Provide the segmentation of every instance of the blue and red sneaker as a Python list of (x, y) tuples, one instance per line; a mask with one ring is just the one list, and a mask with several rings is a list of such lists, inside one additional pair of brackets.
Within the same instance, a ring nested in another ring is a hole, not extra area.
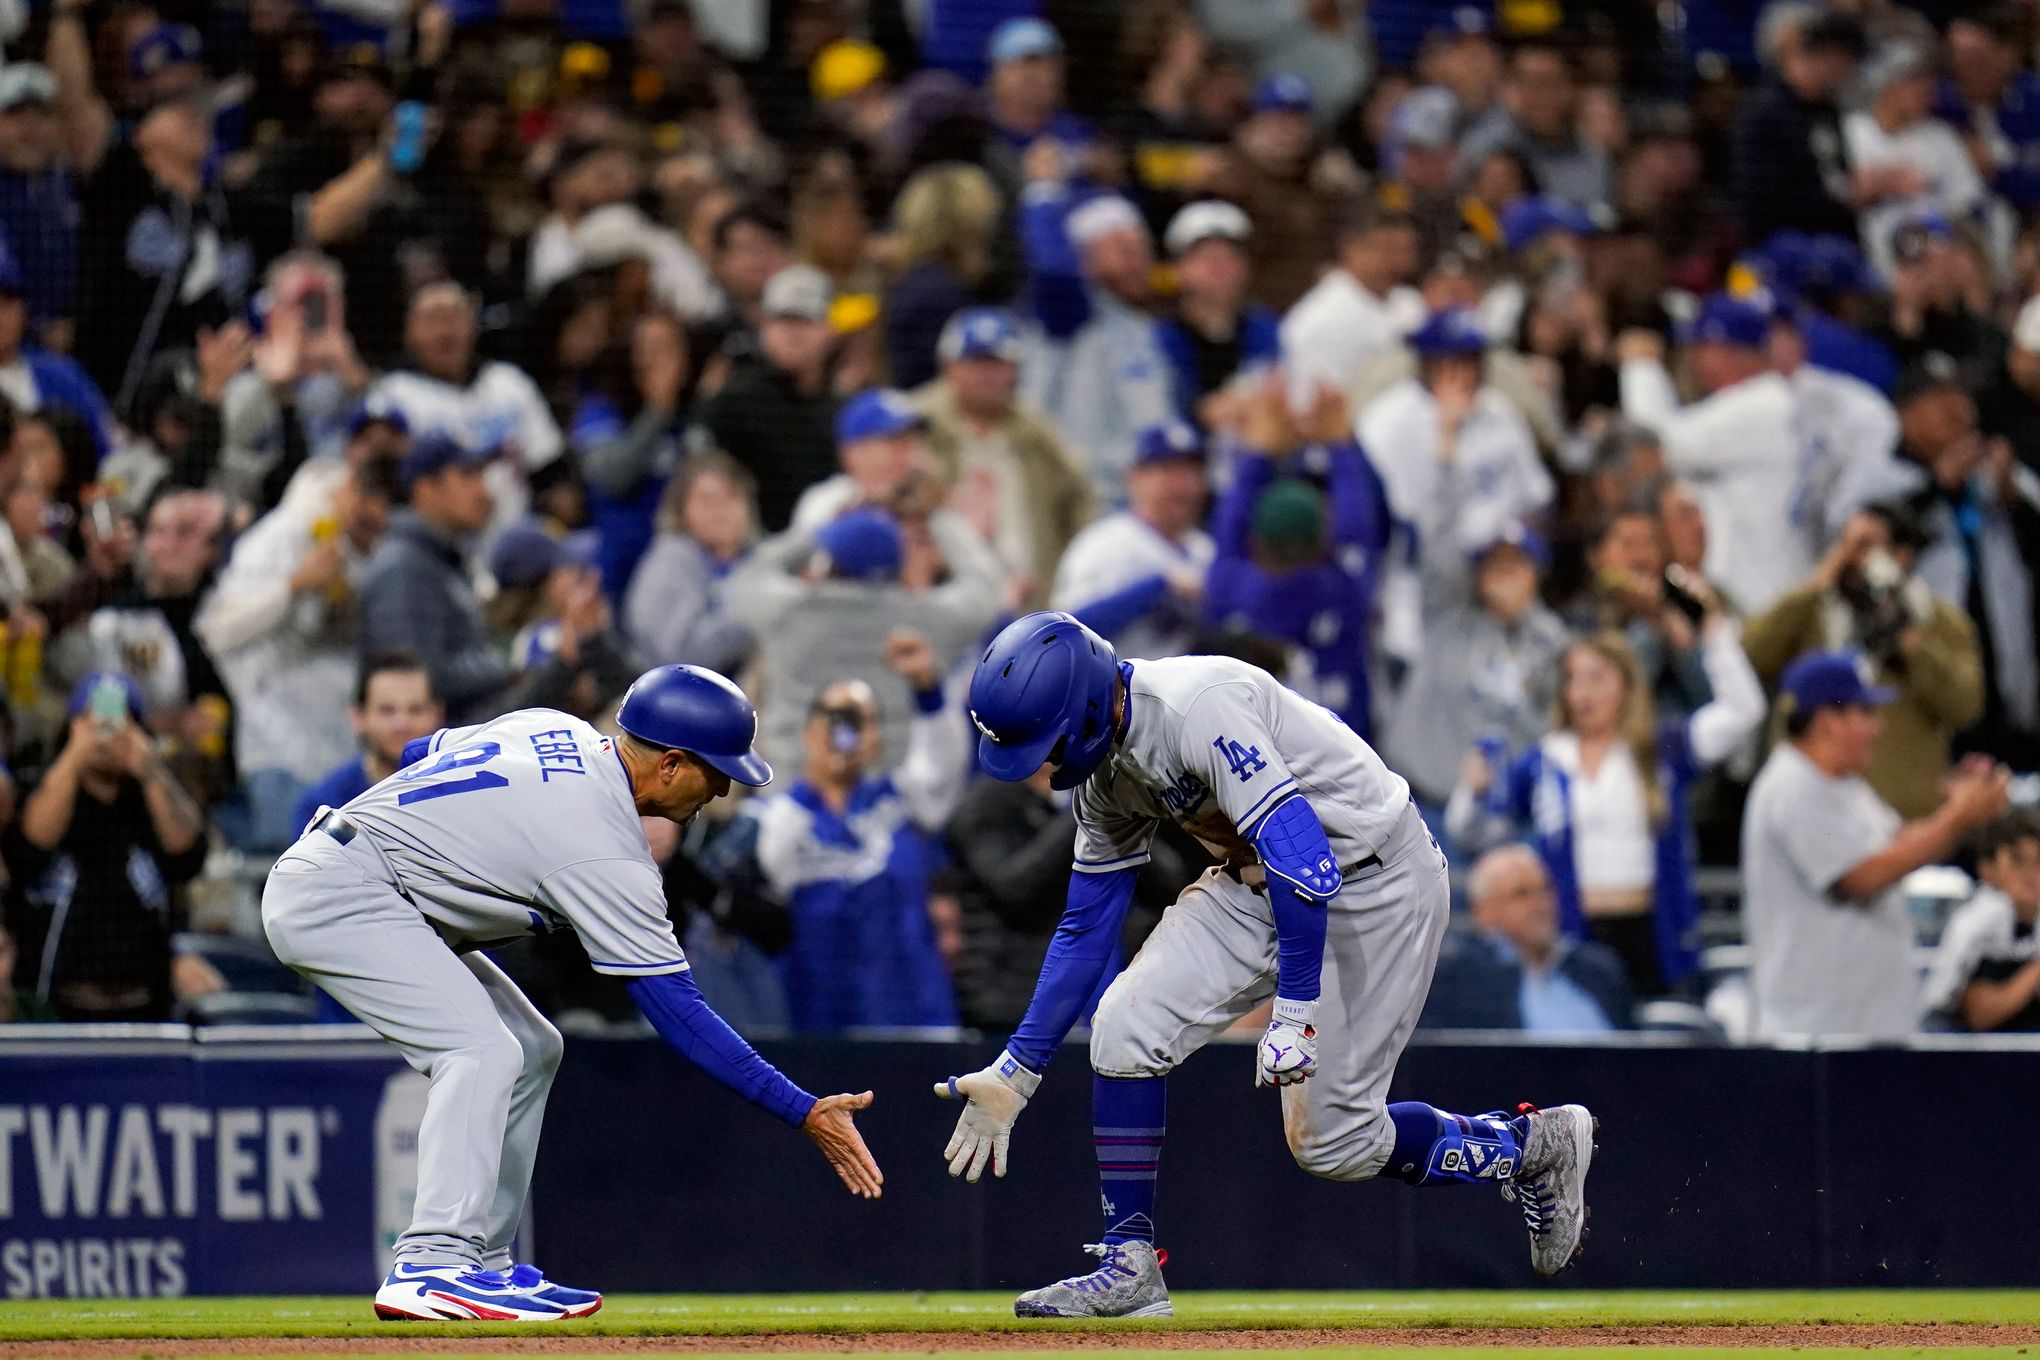
[(377, 1316), (385, 1320), (463, 1320), (541, 1322), (563, 1321), (571, 1315), (563, 1305), (547, 1300), (534, 1291), (516, 1286), (509, 1276), (466, 1265), (425, 1265), (398, 1263), (377, 1292), (374, 1305)]

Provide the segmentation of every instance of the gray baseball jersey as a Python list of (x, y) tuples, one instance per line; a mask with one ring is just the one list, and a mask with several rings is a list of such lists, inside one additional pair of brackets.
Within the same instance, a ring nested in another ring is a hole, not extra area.
[(1077, 792), (1078, 833), (1074, 867), (1078, 872), (1106, 872), (1144, 863), (1156, 820), (1173, 818), (1227, 864), (1248, 864), (1257, 858), (1251, 841), (1261, 819), (1294, 792), (1304, 795), (1323, 826), (1336, 862), (1344, 867), (1382, 852), (1411, 800), (1407, 783), (1384, 765), (1373, 749), (1331, 711), (1291, 691), (1260, 669), (1233, 659), (1206, 655), (1130, 662), (1128, 730), (1105, 763)]
[(343, 811), (369, 834), (395, 873), (398, 884), (449, 945), (476, 948), (565, 927), (575, 929), (596, 971), (628, 977), (683, 971), (687, 966), (665, 911), (665, 897), (615, 745), (584, 720), (550, 709), (527, 709), (481, 724), (435, 732), (425, 757), (348, 802)]

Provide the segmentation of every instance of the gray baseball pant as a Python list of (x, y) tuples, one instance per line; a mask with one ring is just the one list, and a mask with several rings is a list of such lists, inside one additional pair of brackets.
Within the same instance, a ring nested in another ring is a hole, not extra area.
[(310, 831), (279, 859), (266, 882), (262, 903), (264, 929), (277, 956), (397, 1047), (411, 1066), (431, 1080), (419, 1138), (417, 1188), (413, 1221), (396, 1245), (397, 1259), (414, 1264), (479, 1265), (507, 1271), (527, 1196), (549, 1090), (564, 1050), (560, 1034), (492, 961), (479, 952), (456, 954), (399, 888), (381, 854), (364, 835), (343, 846), (321, 831)]
[[(1331, 902), (1317, 1016), (1318, 1066), (1313, 1078), (1281, 1089), (1285, 1136), (1297, 1164), (1314, 1175), (1340, 1180), (1369, 1180), (1385, 1165), (1395, 1139), (1385, 1097), (1396, 1065), (1423, 1008), (1449, 916), (1447, 863), (1414, 806), (1409, 807), (1381, 852), (1382, 865), (1355, 873)], [(1267, 896), (1214, 867), (1185, 890), (1102, 998), (1092, 1024), (1091, 1057), (1095, 1073), (1128, 1079), (1165, 1074), (1275, 993), (1278, 943)]]

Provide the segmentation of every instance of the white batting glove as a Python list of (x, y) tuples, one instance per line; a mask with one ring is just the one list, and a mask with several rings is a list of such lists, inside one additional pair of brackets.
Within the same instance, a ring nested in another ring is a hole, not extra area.
[(934, 1093), (945, 1099), (964, 1099), (968, 1102), (944, 1151), (950, 1174), (977, 1183), (989, 1159), (994, 1175), (1002, 1178), (1006, 1173), (1011, 1128), (1040, 1083), (1041, 1076), (1028, 1070), (1007, 1052), (1002, 1052), (998, 1060), (983, 1070), (935, 1084)]
[(1315, 1073), (1318, 1035), (1313, 1027), (1317, 1001), (1294, 1001), (1277, 997), (1274, 1003), (1269, 1027), (1257, 1047), (1256, 1087), (1271, 1085), (1278, 1087), (1304, 1082)]

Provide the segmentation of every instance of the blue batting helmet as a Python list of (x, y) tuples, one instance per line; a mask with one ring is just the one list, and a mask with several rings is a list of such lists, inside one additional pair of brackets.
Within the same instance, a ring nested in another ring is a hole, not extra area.
[(1005, 627), (989, 645), (976, 668), (969, 690), (970, 717), (981, 734), (978, 751), (981, 766), (995, 779), (1021, 781), (1050, 759), (1058, 763), (1050, 784), (1061, 791), (1075, 787), (1091, 775), (1107, 756), (1114, 736), (1111, 710), (1119, 664), (1112, 645), (1067, 613), (1048, 611), (1027, 614)]
[(740, 689), (728, 679), (705, 668), (678, 664), (658, 667), (641, 675), (625, 694), (617, 713), (617, 725), (630, 735), (658, 747), (684, 751), (698, 757), (737, 782), (754, 787), (770, 783), (772, 768), (753, 748), (757, 727), (756, 710)]

